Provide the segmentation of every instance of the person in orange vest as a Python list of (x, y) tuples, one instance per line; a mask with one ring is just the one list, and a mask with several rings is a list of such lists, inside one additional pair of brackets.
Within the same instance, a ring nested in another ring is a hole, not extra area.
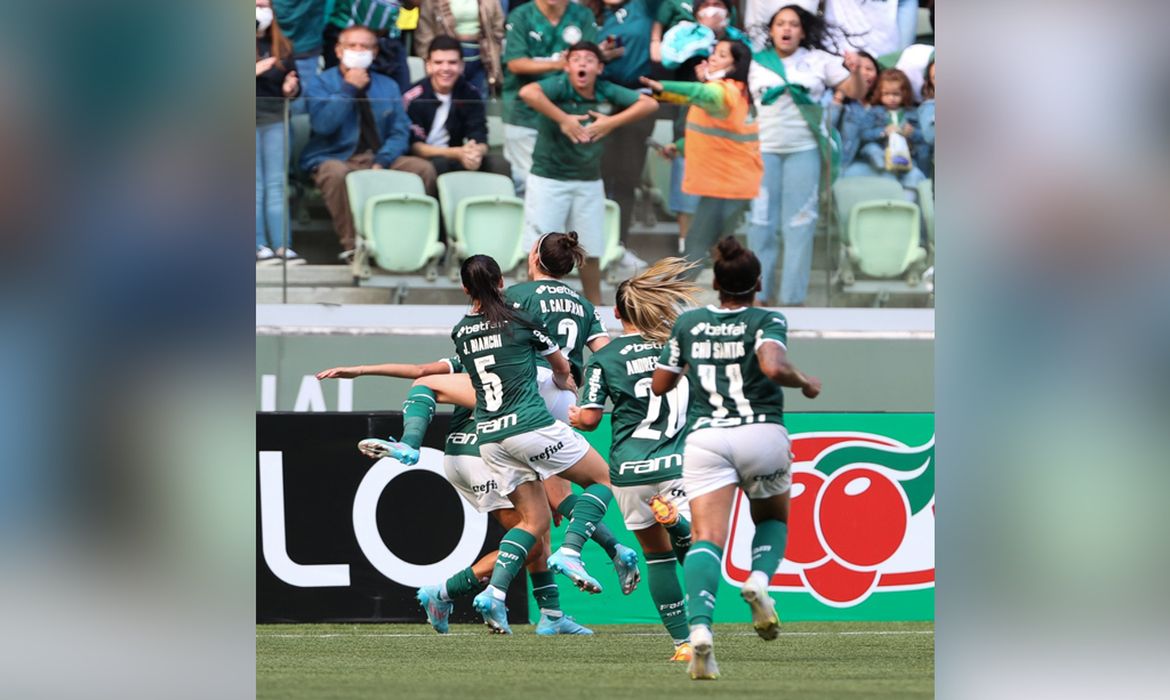
[(688, 232), (683, 253), (687, 260), (709, 264), (711, 247), (722, 237), (733, 234), (752, 200), (758, 193), (763, 174), (755, 112), (748, 88), (748, 73), (751, 62), (751, 51), (747, 46), (737, 41), (719, 41), (708, 59), (698, 64), (695, 69), (700, 82), (657, 81), (642, 77), (641, 82), (652, 89), (656, 98), (663, 101), (690, 105), (684, 137), (664, 148), (664, 155), (670, 157), (685, 150), (687, 162), (682, 188), (683, 193), (698, 195), (700, 199)]

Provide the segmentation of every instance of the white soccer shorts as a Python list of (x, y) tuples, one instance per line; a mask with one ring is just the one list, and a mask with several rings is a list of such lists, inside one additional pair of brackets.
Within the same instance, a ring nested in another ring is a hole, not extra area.
[(739, 485), (750, 499), (758, 499), (785, 493), (792, 487), (790, 441), (785, 427), (775, 423), (763, 423), (724, 428), (706, 428), (691, 432), (687, 437), (684, 455), (684, 484), (689, 498), (693, 499), (730, 484)]

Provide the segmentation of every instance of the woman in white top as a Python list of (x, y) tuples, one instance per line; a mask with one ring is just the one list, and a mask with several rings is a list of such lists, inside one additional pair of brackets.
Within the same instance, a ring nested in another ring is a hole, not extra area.
[(830, 53), (829, 25), (821, 18), (792, 3), (775, 12), (768, 24), (768, 45), (754, 56), (749, 75), (752, 96), (757, 108), (761, 150), (765, 172), (759, 195), (753, 200), (748, 242), (762, 264), (761, 301), (766, 305), (775, 303), (775, 275), (781, 235), (785, 249), (779, 300), (781, 306), (802, 306), (807, 293), (820, 187), (831, 185), (831, 164), (837, 155), (820, 103), (826, 88), (839, 88), (847, 96), (857, 100), (864, 96), (865, 84), (859, 72), (857, 54), (848, 53), (843, 57)]

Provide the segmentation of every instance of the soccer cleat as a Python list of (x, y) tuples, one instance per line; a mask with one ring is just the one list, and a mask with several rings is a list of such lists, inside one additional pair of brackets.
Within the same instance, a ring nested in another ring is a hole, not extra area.
[(559, 617), (552, 618), (542, 613), (535, 629), (535, 633), (542, 636), (565, 635), (592, 635), (594, 631), (577, 623), (570, 617), (563, 614)]
[(417, 590), (416, 598), (425, 611), (428, 622), (438, 633), (443, 634), (448, 633), (448, 620), (453, 607), (453, 602), (441, 600), (440, 591), (437, 586), (427, 586)]
[(363, 439), (358, 444), (358, 449), (367, 456), (374, 459), (389, 457), (409, 466), (417, 463), (420, 455), (419, 450), (403, 443), (391, 440), (384, 440), (373, 438)]
[(628, 595), (634, 591), (642, 578), (638, 566), (638, 559), (636, 551), (622, 544), (616, 544), (616, 552), (613, 561), (620, 583), (623, 594)]
[(692, 680), (716, 680), (719, 676), (719, 671), (714, 657), (712, 633), (706, 625), (697, 625), (691, 628), (690, 641), (692, 648), (692, 656), (688, 665), (688, 672)]
[(690, 642), (683, 642), (675, 647), (674, 653), (670, 660), (671, 661), (690, 662), (693, 656), (693, 649)]
[(656, 522), (664, 526), (669, 527), (675, 525), (678, 521), (679, 513), (677, 507), (672, 503), (657, 495), (650, 500), (649, 505), (653, 513)]
[(579, 556), (565, 553), (562, 547), (552, 554), (547, 561), (548, 568), (553, 571), (568, 576), (579, 589), (592, 593), (602, 593), (602, 585), (587, 572)]
[(512, 634), (510, 627), (507, 620), (506, 609), (504, 602), (496, 599), (490, 590), (484, 590), (473, 598), (473, 608), (482, 615), (485, 623), (495, 634)]
[(741, 589), (741, 596), (751, 609), (753, 626), (759, 636), (765, 640), (773, 640), (778, 637), (780, 629), (780, 621), (775, 610), (775, 602), (768, 593), (766, 576), (760, 572), (753, 572), (744, 583)]

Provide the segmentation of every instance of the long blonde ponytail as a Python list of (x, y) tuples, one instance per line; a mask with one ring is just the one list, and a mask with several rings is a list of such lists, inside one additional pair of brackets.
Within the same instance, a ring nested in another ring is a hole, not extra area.
[(685, 306), (695, 305), (699, 287), (683, 276), (699, 264), (677, 257), (669, 257), (662, 259), (619, 285), (616, 295), (616, 307), (621, 318), (635, 326), (642, 335), (651, 341), (666, 342), (675, 320)]

